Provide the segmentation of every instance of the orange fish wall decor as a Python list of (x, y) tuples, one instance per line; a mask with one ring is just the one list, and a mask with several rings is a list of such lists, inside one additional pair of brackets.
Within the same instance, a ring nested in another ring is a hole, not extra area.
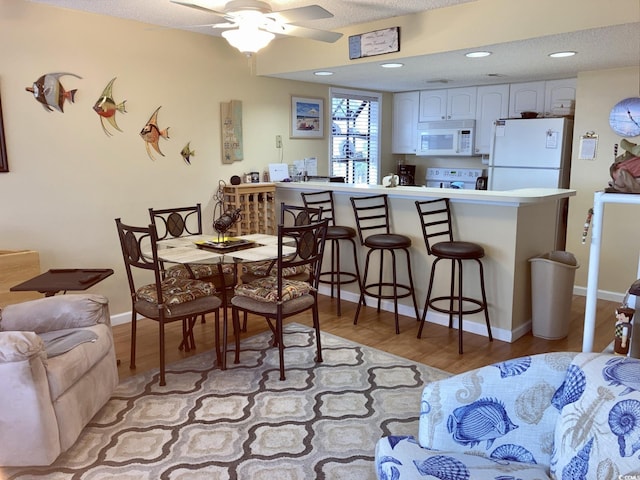
[(169, 139), (168, 133), (169, 127), (162, 130), (159, 129), (157, 120), (158, 112), (161, 107), (158, 107), (151, 116), (147, 123), (140, 132), (140, 134), (146, 144), (146, 150), (149, 157), (153, 160), (155, 160), (150, 149), (150, 145), (158, 153), (163, 156), (164, 156), (159, 147), (159, 138)]

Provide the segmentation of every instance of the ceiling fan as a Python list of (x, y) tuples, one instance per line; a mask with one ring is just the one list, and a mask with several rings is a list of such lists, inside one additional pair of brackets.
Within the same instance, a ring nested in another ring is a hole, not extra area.
[(230, 44), (249, 56), (263, 48), (274, 38), (276, 34), (281, 35), (305, 38), (333, 43), (343, 36), (339, 33), (304, 27), (296, 25), (301, 22), (329, 18), (334, 15), (318, 5), (312, 5), (273, 12), (269, 3), (257, 0), (235, 0), (229, 1), (221, 12), (193, 3), (176, 0), (169, 0), (173, 3), (206, 12), (220, 19), (220, 23), (214, 23), (207, 25), (213, 28), (225, 29), (222, 35)]

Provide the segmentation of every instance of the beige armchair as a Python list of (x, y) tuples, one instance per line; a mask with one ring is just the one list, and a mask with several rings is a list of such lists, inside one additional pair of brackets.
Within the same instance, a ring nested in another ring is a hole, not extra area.
[(0, 466), (50, 465), (63, 452), (73, 445), (84, 427), (109, 399), (118, 382), (118, 375), (107, 300), (103, 295), (73, 294), (49, 297), (7, 306), (0, 311), (0, 446)]

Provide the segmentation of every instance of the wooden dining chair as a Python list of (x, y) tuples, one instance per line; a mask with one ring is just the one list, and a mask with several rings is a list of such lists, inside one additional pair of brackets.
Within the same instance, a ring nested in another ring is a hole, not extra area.
[[(288, 209), (302, 224), (290, 226), (279, 225), (276, 267), (274, 274), (235, 286), (235, 294), (231, 300), (235, 341), (235, 363), (239, 363), (240, 337), (239, 312), (248, 313), (264, 317), (274, 335), (274, 344), (279, 348), (280, 380), (285, 380), (283, 328), (283, 320), (307, 310), (312, 309), (313, 325), (315, 330), (317, 354), (316, 361), (321, 363), (322, 357), (317, 293), (318, 281), (324, 250), (324, 245), (328, 223), (327, 219), (315, 221), (308, 217), (309, 213), (295, 209)], [(293, 280), (285, 277), (286, 270), (301, 267), (307, 270), (308, 277), (307, 281)], [(294, 252), (285, 254), (285, 245), (294, 246)], [(223, 358), (226, 358), (226, 344), (223, 344)]]
[[(136, 330), (138, 314), (159, 324), (160, 385), (165, 386), (165, 324), (182, 320), (183, 328), (183, 342), (192, 334), (191, 327), (197, 316), (215, 312), (215, 325), (216, 357), (220, 366), (226, 365), (220, 355), (219, 332), (219, 308), (222, 304), (221, 299), (215, 295), (216, 290), (212, 283), (194, 279), (186, 279), (174, 277), (163, 277), (157, 250), (157, 235), (155, 226), (141, 227), (126, 225), (117, 217), (116, 223), (128, 280), (132, 305), (131, 332), (131, 353), (130, 368), (135, 369), (136, 349)], [(138, 269), (154, 272), (154, 283), (137, 286), (133, 270)]]

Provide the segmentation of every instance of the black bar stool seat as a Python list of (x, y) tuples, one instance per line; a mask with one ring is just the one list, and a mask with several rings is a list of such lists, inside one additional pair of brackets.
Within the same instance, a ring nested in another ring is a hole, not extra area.
[[(476, 243), (464, 241), (457, 241), (453, 239), (450, 204), (448, 198), (415, 202), (422, 226), (423, 235), (428, 254), (436, 257), (432, 265), (426, 299), (417, 338), (421, 338), (428, 308), (449, 315), (449, 328), (453, 328), (453, 315), (458, 317), (459, 354), (463, 354), (463, 316), (483, 312), (487, 326), (489, 341), (493, 340), (489, 318), (485, 287), (483, 265), (481, 260), (485, 255), (484, 247)], [(463, 291), (463, 261), (473, 260), (478, 264), (481, 293), (481, 299), (464, 296)], [(451, 274), (449, 295), (440, 296), (432, 298), (433, 285), (437, 266), (441, 260), (451, 260)], [(433, 243), (432, 238), (444, 236), (444, 241)], [(456, 271), (458, 278), (456, 291)]]
[[(337, 315), (341, 316), (341, 286), (346, 284), (357, 283), (360, 292), (360, 274), (357, 257), (357, 252), (355, 240), (357, 234), (354, 228), (347, 226), (335, 224), (333, 192), (329, 190), (317, 192), (305, 192), (301, 193), (302, 199), (305, 207), (322, 208), (322, 218), (329, 218), (329, 224), (325, 238), (325, 242), (329, 241), (331, 246), (330, 266), (330, 270), (321, 272), (319, 276), (318, 282), (331, 286), (331, 297), (333, 298), (335, 289), (337, 300)], [(343, 271), (340, 258), (340, 241), (347, 241), (351, 243), (354, 266), (355, 272), (347, 271)]]
[[(361, 197), (350, 197), (361, 244), (369, 249), (366, 256), (364, 274), (362, 278), (361, 296), (353, 323), (357, 324), (360, 309), (365, 303), (365, 295), (377, 299), (377, 312), (381, 310), (381, 300), (393, 300), (394, 304), (395, 324), (395, 332), (399, 334), (399, 323), (398, 300), (407, 297), (412, 297), (416, 320), (420, 320), (412, 277), (411, 264), (409, 249), (412, 243), (410, 237), (391, 232), (388, 198), (386, 194)], [(404, 252), (406, 264), (407, 283), (398, 282), (396, 253)], [(375, 251), (379, 253), (380, 260), (378, 278), (369, 283), (368, 278), (371, 256)], [(392, 277), (390, 282), (384, 279), (384, 268), (385, 254), (391, 257)]]

